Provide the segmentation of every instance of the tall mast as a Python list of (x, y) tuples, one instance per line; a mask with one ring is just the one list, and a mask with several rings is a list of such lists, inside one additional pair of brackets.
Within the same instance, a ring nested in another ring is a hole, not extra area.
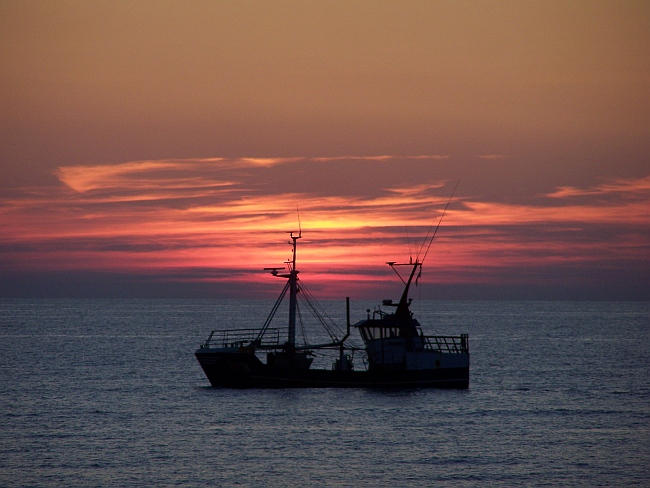
[(290, 348), (295, 348), (296, 323), (297, 295), (297, 284), (298, 278), (297, 276), (299, 272), (296, 268), (296, 253), (297, 241), (301, 236), (301, 232), (295, 237), (293, 232), (289, 232), (292, 240), (293, 253), (291, 262), (289, 264), (289, 283), (290, 287), (289, 318), (288, 344)]
[(285, 261), (285, 265), (289, 267), (289, 272), (280, 274), (278, 271), (286, 268), (278, 268), (272, 267), (263, 269), (270, 271), (273, 276), (284, 278), (288, 280), (270, 315), (267, 319), (258, 337), (260, 339), (274, 316), (280, 303), (288, 290), (290, 295), (289, 310), (289, 325), (287, 342), (285, 348), (288, 350), (295, 350), (296, 328), (297, 297), (298, 289), (297, 285), (299, 272), (296, 268), (296, 256), (297, 240), (301, 238), (301, 230), (298, 235), (294, 235), (294, 230), (290, 232), (291, 241), (288, 243), (292, 245), (292, 256), (290, 260)]

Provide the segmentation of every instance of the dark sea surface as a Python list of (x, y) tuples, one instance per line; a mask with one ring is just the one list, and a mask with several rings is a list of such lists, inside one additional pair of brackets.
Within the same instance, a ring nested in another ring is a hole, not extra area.
[[(0, 487), (329, 486), (650, 486), (650, 332), (648, 303), (604, 302), (422, 302), (412, 307), (427, 334), (470, 334), (471, 376), (469, 390), (225, 390), (211, 389), (192, 353), (216, 325), (238, 327), (262, 325), (272, 301), (167, 300), (0, 300)], [(322, 302), (332, 317), (344, 324), (344, 302)], [(374, 302), (352, 302), (352, 322), (362, 318)]]

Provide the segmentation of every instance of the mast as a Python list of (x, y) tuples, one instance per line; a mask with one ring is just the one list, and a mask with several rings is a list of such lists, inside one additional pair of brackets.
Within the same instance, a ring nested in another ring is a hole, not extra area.
[(290, 232), (291, 242), (293, 248), (292, 259), (289, 263), (289, 288), (290, 293), (289, 312), (289, 320), (288, 345), (291, 350), (295, 348), (296, 323), (297, 295), (298, 288), (297, 286), (298, 278), (297, 276), (299, 272), (296, 268), (296, 255), (297, 241), (301, 236), (301, 232), (295, 237), (293, 232)]
[(301, 238), (301, 229), (296, 236), (293, 231), (289, 232), (291, 239), (289, 243), (292, 247), (292, 255), (291, 259), (285, 262), (289, 272), (280, 274), (278, 271), (285, 268), (270, 267), (263, 269), (270, 271), (273, 276), (284, 278), (288, 280), (282, 292), (259, 334), (256, 341), (259, 341), (268, 327), (285, 295), (288, 290), (290, 298), (289, 305), (289, 322), (287, 342), (285, 346), (285, 350), (295, 351), (297, 299), (298, 288), (297, 284), (299, 271), (296, 268), (296, 256), (297, 240)]

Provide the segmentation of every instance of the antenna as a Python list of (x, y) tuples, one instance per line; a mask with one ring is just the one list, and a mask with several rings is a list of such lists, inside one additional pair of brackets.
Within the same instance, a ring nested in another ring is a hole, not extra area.
[(298, 220), (299, 226), (299, 237), (301, 237), (301, 222), (300, 218), (299, 209), (297, 205), (296, 207)]
[(409, 249), (409, 258), (411, 262), (412, 260), (412, 256), (413, 254), (410, 239), (408, 227), (408, 224), (405, 225), (407, 242)]
[[(451, 201), (459, 183), (459, 180), (458, 180), (445, 207), (434, 232), (428, 245), (424, 255), (422, 259), (421, 263), (423, 263), (427, 255), (431, 245), (434, 239), (443, 218)], [(427, 232), (427, 236), (428, 238), (428, 234)], [(425, 241), (426, 243), (426, 238)]]

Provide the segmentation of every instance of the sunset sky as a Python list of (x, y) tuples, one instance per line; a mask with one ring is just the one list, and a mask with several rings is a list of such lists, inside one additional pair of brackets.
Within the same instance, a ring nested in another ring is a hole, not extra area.
[(385, 262), (415, 260), (427, 232), (436, 226), (456, 184), (457, 188), (427, 257), (417, 296), (424, 299), (583, 299), (650, 300), (650, 2), (644, 1), (163, 1), (0, 1), (0, 297), (273, 297), (283, 286), (261, 268), (281, 265), (290, 255), (289, 232), (302, 228), (298, 259), (301, 277), (315, 295), (327, 298), (398, 298), (401, 284)]

